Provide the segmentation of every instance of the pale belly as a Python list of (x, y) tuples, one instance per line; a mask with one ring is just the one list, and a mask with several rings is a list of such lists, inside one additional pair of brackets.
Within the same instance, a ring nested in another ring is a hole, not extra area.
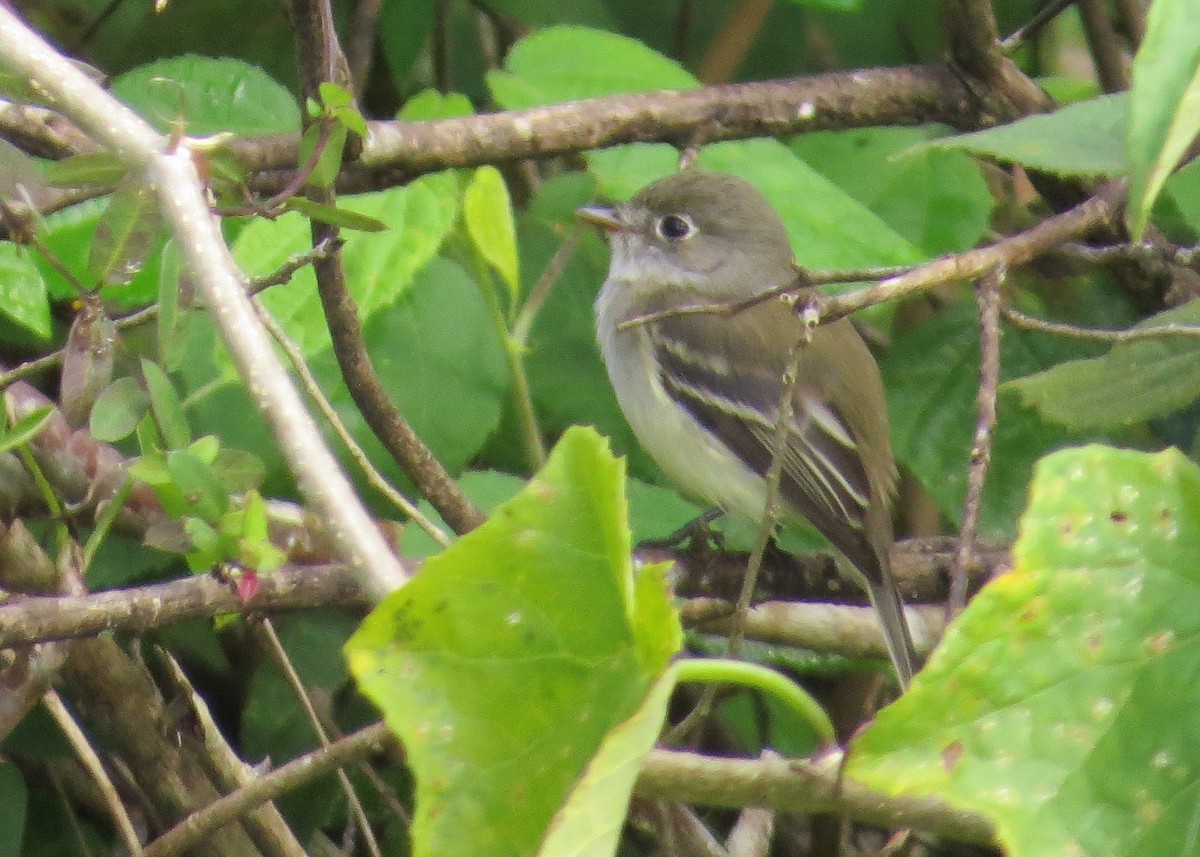
[(635, 347), (616, 349), (616, 340), (600, 343), (609, 375), (619, 403), (639, 441), (668, 477), (688, 495), (752, 521), (762, 520), (765, 501), (765, 481), (740, 464), (732, 452), (700, 425), (667, 394), (657, 374), (649, 371), (650, 347), (644, 334), (635, 328), (615, 335)]

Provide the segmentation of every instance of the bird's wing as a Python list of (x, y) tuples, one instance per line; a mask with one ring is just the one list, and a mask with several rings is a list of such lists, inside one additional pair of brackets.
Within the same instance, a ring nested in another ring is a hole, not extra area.
[[(783, 333), (793, 337), (786, 345), (799, 340), (803, 328), (785, 305), (773, 301), (734, 315), (693, 315), (658, 319), (647, 332), (660, 368), (662, 385), (669, 395), (754, 472), (765, 478), (772, 462), (788, 360), (788, 348), (765, 339)], [(869, 506), (887, 489), (873, 485), (860, 448), (860, 433), (826, 396), (829, 384), (837, 382), (826, 362), (815, 363), (804, 345), (797, 352), (797, 382), (793, 390), (791, 419), (785, 431), (779, 490), (782, 501), (806, 518), (869, 577), (880, 562), (865, 532)], [(815, 332), (819, 337), (830, 330), (824, 326)]]

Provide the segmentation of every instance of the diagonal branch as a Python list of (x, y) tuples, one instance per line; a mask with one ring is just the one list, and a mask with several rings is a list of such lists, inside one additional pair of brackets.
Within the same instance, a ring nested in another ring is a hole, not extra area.
[(164, 214), (185, 256), (185, 262), (201, 288), (249, 392), (264, 415), (306, 498), (326, 521), (340, 553), (362, 574), (367, 587), (379, 597), (404, 582), (406, 576), (330, 452), (256, 317), (244, 290), (244, 277), (233, 262), (216, 221), (210, 214), (191, 155), (186, 148), (171, 149), (168, 141), (69, 62), (26, 26), (8, 9), (0, 8), (0, 62), (12, 72), (27, 77), (97, 141), (115, 154), (157, 191)]

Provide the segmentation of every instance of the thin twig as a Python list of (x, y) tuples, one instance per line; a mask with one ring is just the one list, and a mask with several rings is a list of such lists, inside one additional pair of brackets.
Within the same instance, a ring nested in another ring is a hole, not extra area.
[[(276, 664), (281, 670), (305, 712), (322, 748), (327, 749), (331, 743), (304, 684), (275, 630), (273, 620), (265, 617), (260, 624), (269, 644), (269, 649)], [(360, 827), (368, 852), (374, 857), (382, 857), (379, 845), (358, 795), (344, 770), (339, 768), (336, 774), (348, 804)]]
[(1187, 338), (1200, 338), (1200, 324), (1172, 323), (1158, 324), (1121, 330), (1084, 328), (1068, 324), (1035, 318), (1005, 303), (1000, 310), (1001, 316), (1013, 326), (1032, 331), (1081, 340), (1119, 344), (1145, 340), (1180, 337)]
[(974, 279), (999, 266), (1011, 269), (1026, 263), (1061, 244), (1065, 239), (1085, 233), (1117, 216), (1126, 191), (1124, 183), (1115, 182), (1108, 185), (1095, 196), (1061, 214), (1055, 215), (1024, 231), (1000, 240), (990, 246), (942, 257), (885, 279), (875, 285), (837, 295), (827, 295), (813, 290), (808, 272), (798, 273), (796, 281), (738, 302), (715, 302), (681, 306), (633, 317), (622, 322), (621, 329), (627, 329), (671, 317), (695, 314), (735, 314), (772, 297), (793, 296), (798, 311), (824, 324), (878, 304), (911, 296), (950, 282)]
[(387, 741), (390, 733), (381, 722), (367, 727), (327, 746), (293, 760), (243, 788), (221, 798), (189, 816), (148, 845), (142, 852), (143, 857), (166, 857), (183, 853), (201, 841), (212, 832), (241, 817), (255, 808), (278, 797), (288, 791), (366, 756)]
[(583, 232), (581, 226), (575, 225), (561, 243), (532, 289), (523, 305), (513, 326), (512, 337), (515, 342), (522, 346), (526, 344), (535, 319), (546, 299), (564, 271), (581, 239)]
[(1044, 27), (1075, 2), (1075, 0), (1050, 0), (1032, 16), (1030, 20), (1002, 40), (1000, 44), (1003, 51), (1010, 54), (1023, 44), (1031, 39)]
[(92, 777), (102, 796), (125, 847), (135, 857), (143, 854), (141, 842), (125, 807), (100, 758), (56, 691), (51, 688), (43, 697), (44, 704), (60, 729), (67, 738), (79, 759)]
[[(782, 475), (787, 436), (793, 427), (794, 399), (801, 350), (809, 343), (803, 338), (793, 344), (789, 351), (778, 407), (779, 411), (774, 427), (773, 448), (771, 460), (764, 481), (764, 506), (763, 515), (748, 559), (746, 572), (730, 623), (726, 655), (734, 659), (739, 655), (746, 628), (746, 620), (767, 546), (775, 529), (780, 482)], [(706, 719), (715, 701), (719, 687), (707, 684), (693, 709), (671, 731), (665, 741), (677, 741), (696, 724)]]
[(1089, 48), (1100, 84), (1105, 93), (1121, 92), (1129, 88), (1129, 69), (1108, 11), (1108, 5), (1100, 0), (1077, 0), (1076, 5), (1080, 14)]
[(354, 12), (347, 57), (356, 93), (363, 93), (369, 79), (373, 60), (379, 20), (383, 0), (358, 0)]
[(949, 598), (947, 604), (948, 615), (952, 618), (965, 608), (967, 601), (968, 566), (972, 564), (986, 478), (992, 451), (992, 435), (996, 423), (1000, 362), (1000, 323), (1001, 290), (1005, 275), (1004, 268), (998, 268), (976, 281), (981, 349), (980, 378), (976, 401), (977, 418), (969, 460), (966, 495), (958, 545), (951, 573)]
[(254, 305), (261, 322), (278, 344), (292, 365), (305, 391), (334, 431), (368, 483), (442, 547), (448, 547), (451, 542), (450, 537), (421, 511), (419, 507), (392, 486), (373, 464), (366, 453), (354, 438), (321, 388), (318, 381), (309, 368), (301, 351), (261, 303), (255, 298)]

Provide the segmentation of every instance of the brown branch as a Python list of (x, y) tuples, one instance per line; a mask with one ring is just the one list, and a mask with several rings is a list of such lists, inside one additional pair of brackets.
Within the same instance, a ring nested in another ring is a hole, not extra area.
[(1200, 325), (1183, 323), (1152, 324), (1148, 326), (1119, 330), (1084, 328), (1068, 324), (1039, 319), (1028, 315), (1008, 305), (1003, 305), (1000, 313), (1006, 321), (1016, 327), (1068, 338), (1116, 344), (1163, 338), (1200, 338)]
[(358, 0), (354, 11), (347, 60), (351, 72), (355, 92), (361, 94), (365, 89), (371, 72), (379, 21), (383, 0)]
[[(274, 613), (326, 606), (359, 609), (370, 602), (350, 570), (345, 565), (294, 565), (260, 576), (255, 596), (243, 601), (230, 582), (210, 573), (128, 589), (70, 596), (16, 598), (0, 604), (0, 648), (88, 636), (111, 630), (139, 634), (186, 620), (228, 613)], [(659, 549), (636, 554), (644, 562), (674, 560), (677, 592), (684, 597), (709, 600), (708, 613), (693, 613), (695, 621), (717, 619), (729, 614), (747, 564), (745, 554), (673, 554)], [(845, 582), (828, 556), (814, 555), (803, 557), (778, 557), (764, 565), (758, 588), (760, 598), (772, 600), (852, 600), (861, 596)], [(905, 600), (935, 603), (946, 599), (946, 583), (954, 552), (954, 540), (948, 537), (901, 541), (892, 550), (892, 565)], [(977, 551), (978, 566), (970, 569), (973, 588), (1005, 571), (1009, 563), (1007, 546), (996, 545)], [(405, 570), (416, 575), (420, 566), (413, 562)]]
[(974, 279), (1001, 265), (1010, 269), (1024, 264), (1071, 238), (1079, 236), (1117, 217), (1127, 189), (1123, 183), (1115, 182), (1106, 186), (1095, 196), (1067, 211), (1053, 216), (1022, 232), (1003, 239), (990, 246), (935, 260), (906, 273), (885, 280), (874, 286), (836, 296), (810, 295), (803, 301), (806, 311), (813, 313), (824, 323), (886, 301), (900, 299), (948, 282)]
[(964, 76), (964, 82), (977, 98), (980, 113), (994, 123), (1002, 123), (1031, 113), (1052, 110), (1053, 102), (1007, 55), (1000, 42), (991, 0), (941, 0), (941, 17), (951, 63)]
[[(963, 128), (977, 128), (980, 119), (968, 91), (951, 71), (941, 66), (908, 66), (807, 76), (783, 80), (706, 87), (693, 90), (613, 95), (523, 110), (425, 122), (370, 121), (358, 170), (393, 171), (404, 177), (442, 169), (557, 155), (633, 142), (693, 142), (700, 127), (707, 142), (889, 124), (918, 124), (935, 121)], [(230, 148), (249, 169), (259, 171), (295, 167), (298, 137), (290, 135), (231, 141)]]
[(773, 0), (740, 0), (729, 12), (714, 36), (701, 62), (697, 76), (706, 84), (721, 83), (729, 80), (741, 65), (754, 42), (771, 8)]
[(372, 753), (389, 741), (390, 733), (381, 722), (296, 759), (240, 789), (213, 802), (189, 816), (147, 846), (142, 853), (144, 857), (173, 857), (200, 843), (224, 826), (292, 789), (339, 769)]
[[(745, 613), (744, 636), (757, 641), (783, 645), (852, 658), (887, 659), (888, 653), (876, 614), (871, 607), (842, 604), (770, 601), (757, 604)], [(714, 633), (731, 634), (736, 631), (735, 606), (727, 601), (700, 598), (682, 602), (681, 618), (685, 626)], [(940, 606), (910, 606), (905, 611), (916, 651), (923, 656), (931, 652), (945, 629), (945, 612)]]
[(258, 590), (250, 600), (241, 600), (232, 584), (211, 574), (133, 588), (73, 596), (15, 598), (0, 605), (0, 648), (41, 641), (88, 636), (111, 630), (139, 633), (194, 618), (205, 618), (224, 613), (280, 612), (319, 606), (366, 606), (367, 598), (346, 566), (291, 566), (260, 577)]
[(1088, 44), (1103, 92), (1112, 93), (1123, 91), (1129, 88), (1129, 68), (1108, 12), (1107, 4), (1098, 0), (1077, 0), (1076, 5), (1079, 10)]
[(1007, 53), (1012, 53), (1022, 44), (1030, 40), (1044, 27), (1075, 2), (1075, 0), (1050, 0), (1036, 11), (1028, 21), (1001, 41), (1001, 48)]
[[(368, 352), (357, 308), (349, 289), (340, 251), (315, 261), (314, 268), (318, 290), (339, 368), (352, 398), (366, 422), (404, 472), (456, 532), (463, 533), (479, 525), (485, 519), (389, 399)], [(328, 0), (292, 0), (305, 97), (316, 97), (319, 84), (343, 73), (344, 60), (329, 21)], [(311, 227), (314, 246), (337, 238), (338, 227), (313, 220)], [(310, 187), (309, 199), (330, 206), (337, 200), (332, 191)]]
[(947, 610), (949, 617), (955, 616), (965, 608), (968, 595), (968, 568), (974, 561), (975, 546), (986, 478), (992, 451), (992, 434), (995, 426), (1000, 368), (1000, 320), (1001, 290), (1004, 277), (1004, 267), (999, 267), (980, 278), (976, 283), (981, 347), (980, 380), (977, 395), (977, 419), (968, 467), (966, 495), (958, 545), (952, 570)]
[(757, 806), (782, 812), (807, 814), (833, 812), (885, 828), (913, 828), (962, 842), (990, 844), (995, 840), (992, 826), (981, 816), (958, 810), (934, 798), (885, 795), (841, 776), (842, 754), (834, 753), (815, 761), (766, 757), (757, 760), (716, 758), (695, 753), (654, 750), (644, 759), (634, 792), (642, 797), (671, 799), (694, 805), (733, 808)]

